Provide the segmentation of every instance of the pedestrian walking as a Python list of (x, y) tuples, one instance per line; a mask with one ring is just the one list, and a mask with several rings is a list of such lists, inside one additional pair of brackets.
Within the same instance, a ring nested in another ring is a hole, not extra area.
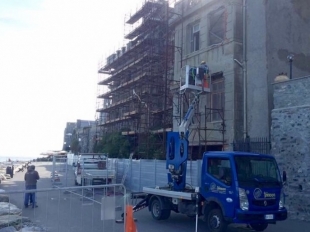
[(14, 165), (12, 165), (11, 170), (11, 172), (10, 175), (12, 179), (14, 175)]
[[(25, 203), (25, 207), (29, 206), (30, 204), (31, 206), (33, 202), (32, 198), (32, 194), (29, 194), (29, 198), (28, 196), (29, 199), (27, 203), (27, 206), (26, 205)], [(28, 172), (32, 171), (29, 169), (32, 167), (28, 166), (27, 168), (27, 172), (30, 171)], [(25, 183), (25, 189), (26, 187), (26, 181)]]
[[(40, 178), (38, 173), (35, 169), (35, 167), (36, 166), (32, 165), (30, 166), (29, 166), (26, 173), (25, 174), (24, 178), (25, 182), (25, 186), (26, 190), (36, 189), (37, 187), (37, 180), (41, 179)], [(32, 206), (32, 208), (38, 207), (36, 203), (36, 201), (35, 192), (25, 193), (24, 205), (26, 209), (27, 208), (30, 200), (31, 202), (30, 206)]]
[(7, 166), (6, 170), (6, 174), (7, 174), (11, 176), (11, 170), (12, 172), (11, 166)]

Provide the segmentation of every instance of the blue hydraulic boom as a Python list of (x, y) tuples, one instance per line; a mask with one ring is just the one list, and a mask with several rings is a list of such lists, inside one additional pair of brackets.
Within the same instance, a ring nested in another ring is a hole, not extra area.
[(185, 189), (186, 181), (186, 174), (188, 155), (188, 143), (189, 130), (188, 130), (195, 112), (195, 108), (199, 102), (199, 96), (201, 92), (198, 92), (195, 96), (193, 100), (190, 105), (188, 110), (179, 126), (179, 132), (167, 132), (166, 159), (166, 167), (169, 171), (168, 176), (168, 182), (171, 187), (173, 191), (181, 191)]

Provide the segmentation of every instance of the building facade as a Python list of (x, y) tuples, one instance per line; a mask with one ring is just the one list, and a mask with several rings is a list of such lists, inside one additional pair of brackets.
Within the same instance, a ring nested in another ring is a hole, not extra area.
[[(273, 108), (273, 90), (272, 83), (278, 74), (284, 72), (290, 76), (290, 66), (289, 57), (293, 54), (292, 71), (292, 78), (308, 75), (310, 71), (309, 58), (309, 51), (310, 15), (307, 1), (293, 1), (285, 0), (267, 1), (261, 0), (257, 1), (241, 0), (222, 1), (206, 0), (189, 1), (185, 0), (178, 2), (174, 7), (179, 16), (173, 23), (175, 30), (175, 46), (181, 48), (181, 52), (175, 53), (175, 61), (174, 72), (176, 81), (185, 76), (185, 65), (198, 66), (201, 61), (206, 61), (210, 70), (210, 93), (201, 96), (199, 116), (191, 129), (198, 131), (190, 138), (193, 146), (205, 144), (206, 149), (218, 149), (213, 145), (222, 143), (224, 149), (233, 149), (232, 142), (241, 138), (250, 138), (263, 137), (270, 140), (271, 112)], [(174, 102), (174, 113), (184, 112), (184, 102), (180, 101), (178, 96)], [(216, 109), (223, 109), (223, 121), (221, 121)], [(190, 89), (188, 95), (181, 93), (181, 99), (185, 96), (188, 100), (191, 96)], [(174, 130), (177, 130), (179, 120), (174, 120)], [(209, 108), (209, 113), (204, 109)]]
[(192, 122), (190, 138), (191, 153), (201, 153), (206, 150), (235, 149), (234, 140), (262, 137), (268, 141), (270, 137), (271, 113), (273, 106), (273, 91), (272, 84), (275, 77), (282, 72), (290, 73), (290, 64), (288, 57), (293, 54), (292, 77), (306, 75), (310, 72), (308, 35), (310, 31), (307, 1), (277, 0), (273, 1), (225, 0), (183, 0), (175, 1), (149, 0), (143, 2), (142, 7), (127, 20), (127, 24), (132, 25), (133, 30), (124, 37), (130, 42), (106, 58), (106, 62), (99, 67), (99, 79), (98, 86), (108, 86), (108, 91), (104, 90), (98, 94), (99, 103), (97, 107), (99, 134), (119, 131), (133, 140), (133, 150), (143, 153), (141, 147), (149, 147), (153, 142), (151, 136), (160, 137), (162, 153), (165, 153), (165, 132), (172, 130), (177, 131), (180, 123), (197, 91), (190, 88), (180, 88), (187, 77), (186, 66), (197, 67), (205, 60), (209, 68), (208, 87), (209, 91), (205, 91), (200, 96), (199, 107)]
[[(198, 67), (202, 61), (206, 61), (210, 71), (208, 81), (210, 92), (201, 95), (199, 107), (197, 111), (197, 116), (194, 120), (192, 127), (192, 131), (190, 138), (190, 145), (197, 148), (202, 146), (204, 150), (217, 150), (228, 149), (235, 138), (242, 138), (243, 134), (243, 95), (242, 70), (237, 62), (242, 62), (242, 1), (190, 1), (184, 0), (179, 2), (175, 5), (175, 9), (177, 16), (172, 23), (175, 28), (175, 46), (181, 48), (181, 52), (175, 52), (174, 76), (176, 81), (180, 81), (186, 74), (185, 69), (186, 65), (193, 67)], [(178, 93), (179, 96), (175, 97), (174, 108), (174, 114), (181, 112), (180, 118), (182, 118), (182, 113), (186, 112), (189, 99), (193, 98), (192, 89), (190, 89)], [(174, 120), (174, 130), (177, 130), (179, 119)]]
[(257, 1), (252, 1), (246, 0), (246, 28), (247, 44), (246, 48), (247, 58), (247, 88), (248, 96), (247, 101), (248, 117), (247, 119), (249, 136), (261, 136), (265, 134), (269, 136), (271, 124), (271, 111), (274, 107), (273, 102), (273, 88), (272, 84), (276, 76), (280, 73), (285, 72), (290, 78), (290, 65), (288, 57), (293, 54), (292, 71), (292, 78), (300, 77), (309, 75), (310, 71), (310, 45), (309, 41), (310, 25), (310, 18), (309, 1), (303, 0), (299, 1), (283, 0), (265, 1), (261, 0)]
[[(100, 66), (98, 71), (99, 77), (98, 85), (103, 88), (98, 95), (99, 103), (97, 108), (98, 116), (99, 137), (115, 132), (120, 132), (130, 140), (130, 152), (135, 152), (136, 156), (148, 158), (151, 155), (163, 156), (165, 145), (165, 132), (171, 130), (172, 126), (172, 98), (169, 91), (170, 82), (173, 80), (173, 58), (174, 44), (169, 33), (169, 29), (168, 20), (171, 16), (170, 12), (171, 8), (168, 2), (160, 0), (156, 1), (152, 0), (143, 2), (142, 7), (125, 22), (133, 28), (125, 37), (129, 42), (114, 53), (107, 57), (106, 62)], [(104, 88), (108, 86), (108, 91)]]
[(71, 149), (72, 136), (76, 127), (76, 123), (72, 122), (68, 122), (67, 121), (66, 126), (64, 130), (63, 145), (63, 149), (61, 150), (70, 151)]
[(63, 150), (70, 151), (74, 150), (74, 152), (88, 153), (92, 153), (93, 151), (94, 145), (96, 141), (96, 121), (84, 120), (82, 120), (78, 119), (75, 123), (71, 122), (68, 122), (64, 131)]

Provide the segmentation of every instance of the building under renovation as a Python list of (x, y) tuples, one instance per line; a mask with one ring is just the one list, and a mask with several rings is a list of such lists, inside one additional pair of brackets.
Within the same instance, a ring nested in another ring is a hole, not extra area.
[[(169, 2), (157, 0), (158, 1), (146, 1), (140, 9), (128, 18), (126, 23), (132, 25), (132, 29), (125, 37), (129, 42), (114, 53), (106, 58), (106, 63), (99, 68), (99, 86), (108, 86), (108, 92), (103, 87), (98, 95), (99, 103), (97, 109), (98, 115), (98, 138), (113, 132), (120, 132), (127, 137), (131, 145), (131, 152), (134, 152), (136, 156), (145, 158), (162, 157), (165, 145), (165, 132), (172, 130), (172, 101), (173, 97), (170, 91), (170, 86), (173, 79), (174, 51), (174, 43), (168, 23), (173, 14), (172, 8), (170, 7)], [(152, 157), (148, 154), (152, 151)]]
[[(200, 42), (198, 38), (188, 37), (187, 32), (188, 25), (183, 24), (189, 16), (188, 11), (195, 8), (196, 1), (175, 1), (149, 0), (144, 2), (141, 8), (130, 17), (126, 23), (133, 25), (133, 29), (124, 37), (130, 41), (126, 45), (107, 57), (105, 64), (99, 67), (99, 86), (108, 86), (108, 92), (103, 87), (98, 96), (99, 102), (97, 110), (99, 114), (98, 121), (98, 138), (112, 132), (120, 132), (130, 140), (132, 150), (140, 157), (149, 158), (161, 158), (165, 157), (166, 131), (176, 130), (190, 105), (193, 95), (200, 91), (199, 85), (186, 85), (186, 65), (191, 64), (191, 68), (195, 68), (195, 64), (187, 63), (183, 56), (186, 49), (184, 45), (187, 38), (191, 40), (192, 52), (197, 51)], [(193, 158), (198, 158), (203, 149), (218, 150), (223, 150), (225, 125), (222, 105), (211, 111), (210, 106), (204, 99), (210, 100), (210, 87), (205, 87), (201, 96), (202, 102), (196, 110), (196, 115), (193, 123), (190, 144), (192, 148), (189, 152)], [(206, 125), (210, 120), (217, 121), (216, 127), (210, 128)], [(211, 74), (214, 78), (224, 75), (222, 71)], [(223, 92), (217, 92), (218, 100), (223, 102)], [(223, 82), (218, 82), (213, 86), (223, 86)], [(183, 34), (181, 37), (180, 30)]]
[[(272, 95), (271, 84), (279, 72), (288, 72), (289, 65), (286, 57), (295, 53), (287, 48), (294, 49), (299, 60), (294, 67), (294, 72), (302, 75), (309, 70), (306, 61), (307, 55), (303, 54), (299, 43), (293, 43), (295, 36), (304, 46), (308, 46), (304, 31), (309, 29), (308, 22), (301, 10), (306, 8), (287, 0), (278, 0), (269, 2), (241, 0), (228, 1), (224, 0), (146, 0), (137, 12), (130, 16), (126, 23), (133, 28), (125, 37), (129, 42), (107, 58), (105, 63), (99, 67), (99, 79), (98, 86), (102, 87), (98, 96), (97, 138), (99, 139), (107, 133), (120, 131), (130, 142), (131, 146), (130, 150), (145, 158), (163, 157), (165, 153), (165, 132), (172, 130), (177, 131), (181, 121), (195, 96), (200, 92), (199, 103), (191, 124), (189, 140), (190, 148), (189, 152), (192, 158), (201, 158), (203, 151), (233, 149), (269, 153), (269, 148), (271, 103)], [(205, 60), (209, 70), (207, 83), (193, 82), (191, 70), (194, 70)], [(291, 15), (293, 21), (301, 26), (290, 29), (273, 18), (278, 16), (273, 9), (277, 6), (281, 8), (281, 15)], [(244, 139), (240, 146), (234, 141)], [(290, 37), (289, 43), (285, 35)], [(107, 91), (103, 87), (109, 87)]]
[[(234, 66), (233, 56), (237, 55), (233, 52), (221, 54), (222, 49), (229, 50), (236, 45), (227, 41), (241, 42), (232, 33), (226, 34), (227, 17), (237, 20), (233, 15), (238, 15), (237, 9), (232, 14), (224, 1), (171, 1), (149, 0), (144, 2), (143, 6), (127, 20), (126, 24), (132, 24), (134, 29), (124, 37), (130, 41), (126, 45), (107, 57), (106, 63), (99, 68), (99, 86), (108, 86), (108, 91), (104, 90), (98, 94), (99, 103), (97, 110), (99, 114), (98, 121), (98, 139), (108, 133), (119, 131), (131, 141), (132, 150), (141, 157), (150, 158), (156, 157), (161, 158), (165, 157), (166, 131), (176, 131), (195, 96), (199, 93), (199, 103), (195, 110), (195, 116), (192, 120), (189, 139), (190, 147), (189, 154), (195, 159), (200, 157), (205, 150), (221, 150), (227, 147), (227, 139), (225, 119), (225, 85), (232, 86), (231, 80), (237, 74), (237, 80), (241, 77), (239, 68)], [(211, 68), (205, 87), (196, 81), (191, 84), (189, 70), (195, 70), (204, 59)], [(226, 116), (231, 128), (235, 127), (235, 117), (239, 117), (238, 110), (234, 116)], [(225, 62), (218, 63), (223, 60), (231, 59), (228, 66)], [(232, 129), (229, 137), (234, 137), (235, 133)], [(226, 104), (226, 108), (230, 111), (232, 106)], [(157, 153), (147, 154), (155, 149)], [(208, 31), (212, 24), (212, 32)], [(224, 83), (224, 76), (228, 81)], [(210, 41), (207, 41), (211, 32)], [(240, 95), (236, 96), (240, 100)]]

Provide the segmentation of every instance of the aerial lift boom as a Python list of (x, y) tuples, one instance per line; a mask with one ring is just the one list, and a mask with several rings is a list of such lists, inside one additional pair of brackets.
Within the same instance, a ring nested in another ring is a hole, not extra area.
[(168, 176), (168, 183), (172, 190), (177, 191), (181, 191), (185, 189), (186, 181), (186, 172), (188, 156), (188, 145), (189, 127), (192, 121), (192, 119), (195, 113), (195, 109), (199, 102), (199, 96), (201, 92), (196, 93), (194, 98), (190, 105), (188, 110), (179, 126), (179, 132), (168, 132), (167, 136), (166, 159), (166, 167), (169, 171)]

